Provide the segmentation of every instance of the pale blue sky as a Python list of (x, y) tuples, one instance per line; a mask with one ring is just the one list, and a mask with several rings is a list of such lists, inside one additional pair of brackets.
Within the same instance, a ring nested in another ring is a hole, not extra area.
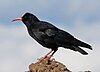
[(70, 69), (74, 72), (82, 71), (87, 70), (91, 70), (94, 72), (100, 72), (100, 56), (99, 58), (100, 52), (100, 28), (100, 0), (65, 0), (61, 1), (55, 0), (30, 0), (32, 1), (18, 0), (15, 1), (11, 0), (1, 0), (0, 3), (0, 46), (0, 72), (23, 72), (28, 70), (28, 65), (32, 63), (37, 61), (37, 58), (39, 58), (45, 54), (50, 50), (45, 48), (44, 48), (40, 45), (28, 35), (28, 33), (23, 23), (19, 21), (20, 22), (13, 22), (12, 24), (11, 20), (17, 17), (21, 17), (24, 13), (29, 12), (35, 14), (40, 20), (44, 20), (49, 22), (62, 29), (70, 33), (75, 36), (75, 37), (92, 45), (93, 47), (93, 51), (91, 51), (87, 49), (85, 49), (89, 54), (88, 56), (84, 56), (77, 52), (76, 52), (62, 48), (59, 48), (59, 49), (56, 54), (55, 52), (54, 58), (59, 61), (63, 63)]

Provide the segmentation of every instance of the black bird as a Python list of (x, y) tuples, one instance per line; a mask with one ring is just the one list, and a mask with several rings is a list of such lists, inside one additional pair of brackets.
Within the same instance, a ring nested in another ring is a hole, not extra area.
[[(47, 23), (49, 22), (39, 20), (36, 16), (30, 13), (26, 13), (20, 18), (16, 18), (12, 21), (22, 20), (22, 21), (26, 26), (30, 36), (33, 38), (39, 43), (43, 46), (51, 49), (51, 51), (43, 57), (41, 58), (42, 60), (47, 57), (51, 58), (58, 49), (58, 47), (63, 47), (67, 49), (70, 49), (74, 51), (77, 51), (84, 55), (87, 55), (88, 53), (79, 47), (84, 47), (92, 50), (92, 47), (88, 44), (81, 41), (77, 39), (73, 36), (67, 32), (60, 29), (59, 29), (50, 23)], [(49, 54), (52, 52), (52, 53), (50, 56)]]

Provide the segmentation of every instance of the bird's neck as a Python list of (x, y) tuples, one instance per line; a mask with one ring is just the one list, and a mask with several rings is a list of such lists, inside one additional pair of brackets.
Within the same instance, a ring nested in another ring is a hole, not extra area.
[(30, 28), (31, 24), (25, 24), (27, 28)]
[(25, 23), (25, 25), (27, 28), (28, 29), (32, 29), (33, 27), (33, 30), (36, 25), (37, 23), (38, 22), (34, 23), (36, 22), (32, 23)]
[(27, 28), (31, 28), (29, 27), (33, 24), (31, 22), (27, 21), (23, 21), (23, 22)]

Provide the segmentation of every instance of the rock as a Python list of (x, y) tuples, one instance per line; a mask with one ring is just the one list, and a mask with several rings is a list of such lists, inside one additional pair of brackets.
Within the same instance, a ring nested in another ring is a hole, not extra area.
[(61, 63), (57, 61), (53, 60), (55, 59), (50, 59), (50, 60), (47, 58), (42, 61), (39, 61), (35, 63), (33, 63), (30, 65), (29, 66), (29, 71), (27, 72), (72, 72), (68, 69), (67, 68), (67, 67)]

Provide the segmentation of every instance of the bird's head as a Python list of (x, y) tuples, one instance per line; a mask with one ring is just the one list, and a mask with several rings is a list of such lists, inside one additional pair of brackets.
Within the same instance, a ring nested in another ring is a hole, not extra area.
[(13, 20), (12, 19), (12, 23), (13, 21), (17, 21), (21, 20), (25, 25), (30, 24), (34, 24), (34, 22), (38, 22), (39, 20), (36, 16), (30, 13), (25, 13), (22, 17), (16, 18)]

